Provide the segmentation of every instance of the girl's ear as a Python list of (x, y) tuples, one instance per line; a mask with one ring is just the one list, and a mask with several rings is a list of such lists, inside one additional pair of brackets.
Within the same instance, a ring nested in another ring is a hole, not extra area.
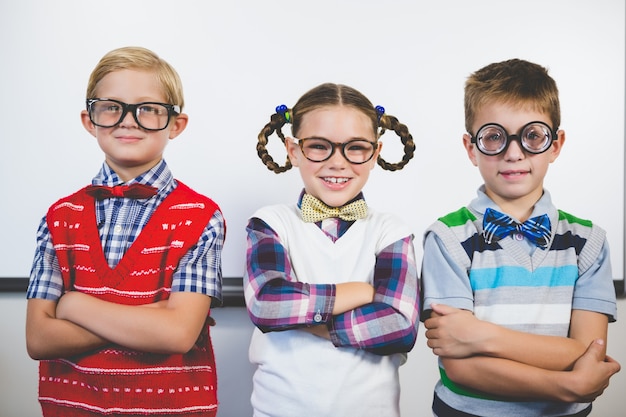
[(378, 140), (377, 145), (378, 146), (372, 157), (370, 161), (371, 163), (371, 165), (370, 170), (374, 169), (377, 164), (377, 161), (380, 154), (382, 150), (383, 144), (380, 140), (379, 142)]
[(285, 137), (285, 145), (288, 157), (293, 167), (298, 167), (299, 159), (302, 155), (300, 147), (296, 144), (294, 139), (290, 137)]
[(96, 137), (96, 127), (91, 121), (88, 113), (87, 110), (82, 110), (80, 115), (81, 119), (81, 122), (84, 127), (92, 136)]

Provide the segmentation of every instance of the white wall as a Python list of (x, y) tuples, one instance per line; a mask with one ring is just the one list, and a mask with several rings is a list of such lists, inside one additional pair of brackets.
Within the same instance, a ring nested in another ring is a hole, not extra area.
[[(2, 338), (0, 345), (0, 417), (34, 417), (40, 414), (37, 398), (37, 363), (26, 356), (24, 337), (24, 315), (26, 304), (23, 294), (0, 294), (0, 334)], [(219, 406), (218, 417), (242, 417), (251, 416), (250, 402), (252, 368), (248, 361), (247, 350), (252, 327), (244, 307), (226, 307), (213, 310), (212, 315), (216, 318), (217, 326), (212, 329), (212, 338), (217, 361)], [(402, 387), (401, 408), (402, 415), (406, 417), (425, 417), (430, 415), (433, 388), (438, 376), (436, 359), (426, 346), (423, 334), (424, 329), (420, 327), (418, 340), (413, 351), (409, 353), (409, 360), (401, 369), (401, 383)], [(624, 396), (626, 392), (626, 369), (614, 376), (608, 389), (595, 403), (591, 417), (616, 417), (624, 415)], [(620, 321), (609, 326), (608, 352), (626, 368), (626, 326)], [(619, 299), (618, 310), (626, 311), (626, 299)]]
[[(415, 229), (419, 257), (422, 231), (438, 217), (469, 202), (481, 180), (460, 144), (463, 132), (463, 84), (468, 74), (491, 62), (517, 57), (535, 61), (549, 68), (561, 90), (563, 128), (568, 138), (560, 157), (548, 175), (547, 184), (558, 207), (580, 217), (592, 219), (608, 229), (616, 279), (624, 276), (624, 119), (625, 9), (624, 0), (525, 0), (520, 2), (493, 0), (345, 0), (287, 1), (282, 0), (184, 1), (148, 0), (95, 2), (79, 0), (0, 0), (0, 115), (2, 138), (0, 145), (0, 174), (5, 192), (17, 199), (11, 204), (0, 204), (1, 236), (11, 236), (0, 240), (0, 277), (26, 277), (30, 268), (37, 223), (52, 202), (88, 183), (104, 159), (94, 140), (79, 123), (88, 76), (99, 59), (109, 50), (126, 45), (141, 45), (154, 50), (177, 68), (183, 80), (190, 123), (186, 131), (168, 146), (165, 156), (177, 177), (220, 203), (229, 226), (224, 252), (224, 274), (229, 277), (242, 277), (245, 248), (245, 220), (257, 207), (272, 203), (294, 201), (302, 185), (296, 170), (277, 175), (267, 170), (256, 155), (256, 136), (278, 104), (292, 106), (305, 91), (326, 80), (354, 86), (409, 126), (417, 145), (416, 156), (403, 171), (390, 173), (376, 167), (364, 192), (371, 206), (400, 215)], [(385, 159), (399, 160), (400, 142), (392, 132), (383, 136)], [(276, 160), (282, 160), (280, 145), (273, 147)]]

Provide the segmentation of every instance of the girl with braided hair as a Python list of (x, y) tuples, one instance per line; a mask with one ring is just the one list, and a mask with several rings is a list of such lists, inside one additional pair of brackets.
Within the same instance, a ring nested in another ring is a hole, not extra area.
[[(277, 174), (296, 166), (305, 185), (296, 204), (268, 206), (260, 209), (249, 219), (244, 293), (248, 312), (256, 327), (250, 345), (250, 361), (256, 365), (251, 400), (255, 416), (398, 416), (400, 391), (398, 369), (415, 343), (418, 323), (419, 292), (412, 231), (394, 215), (377, 212), (366, 205), (362, 190), (376, 161), (385, 170), (402, 169), (413, 156), (415, 146), (407, 127), (351, 87), (327, 83), (317, 86), (303, 95), (292, 109), (280, 105), (260, 134), (257, 151), (264, 164)], [(378, 140), (386, 130), (394, 130), (404, 145), (405, 156), (399, 163), (389, 163), (380, 156), (382, 145)], [(276, 164), (265, 148), (269, 137), (275, 133), (285, 143), (288, 158), (283, 166)], [(285, 136), (281, 130), (286, 123), (292, 124), (292, 137)]]

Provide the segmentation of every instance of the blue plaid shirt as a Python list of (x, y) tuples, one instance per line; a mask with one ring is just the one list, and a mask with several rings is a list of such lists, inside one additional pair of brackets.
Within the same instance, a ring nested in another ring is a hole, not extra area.
[[(157, 195), (149, 199), (112, 198), (96, 201), (96, 220), (103, 249), (109, 265), (115, 267), (140, 233), (157, 207), (178, 184), (163, 159), (159, 164), (126, 184), (137, 183), (150, 185), (159, 189)], [(225, 234), (224, 220), (221, 212), (216, 210), (197, 243), (180, 261), (179, 265), (172, 278), (172, 292), (182, 291), (202, 293), (221, 300), (221, 255)], [(63, 292), (63, 280), (45, 217), (41, 221), (37, 233), (37, 246), (31, 271), (27, 298), (39, 298), (53, 300), (58, 300)], [(124, 183), (105, 162), (98, 174), (92, 181), (93, 185), (116, 186)]]

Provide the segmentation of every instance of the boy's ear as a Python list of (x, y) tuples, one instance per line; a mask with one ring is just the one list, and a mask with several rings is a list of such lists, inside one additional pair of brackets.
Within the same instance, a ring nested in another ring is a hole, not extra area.
[(175, 138), (183, 132), (186, 127), (188, 123), (188, 114), (182, 113), (177, 116), (170, 122), (170, 126), (169, 137), (170, 140)]
[(469, 134), (465, 133), (463, 136), (463, 145), (466, 150), (467, 153), (470, 160), (474, 166), (477, 166), (477, 162), (476, 153), (477, 152), (476, 148), (472, 142), (471, 143), (471, 138)]
[(557, 137), (553, 142), (549, 150), (551, 156), (550, 161), (551, 163), (555, 161), (560, 154), (562, 148), (564, 144), (566, 137), (565, 132), (562, 130), (558, 130), (557, 133)]
[(81, 119), (81, 122), (84, 127), (92, 136), (96, 137), (96, 127), (91, 121), (88, 113), (87, 110), (82, 110), (80, 115)]

